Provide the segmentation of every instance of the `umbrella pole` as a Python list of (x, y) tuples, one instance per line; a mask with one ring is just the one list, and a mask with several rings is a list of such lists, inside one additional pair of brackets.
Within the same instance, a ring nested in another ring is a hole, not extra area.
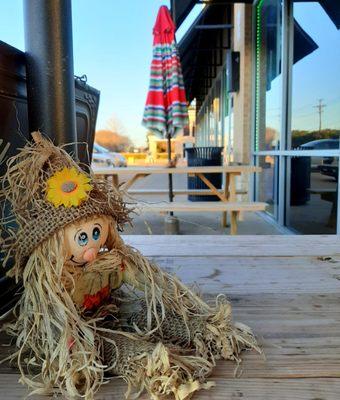
[[(173, 185), (172, 174), (169, 174), (168, 177), (169, 196), (169, 201), (172, 202), (173, 202)], [(168, 161), (169, 167), (171, 164), (171, 135), (169, 132), (167, 135), (167, 145), (168, 157)], [(173, 216), (173, 212), (170, 212), (170, 216)]]
[[(179, 222), (177, 218), (173, 216), (173, 212), (170, 212), (168, 216), (165, 219), (165, 234), (175, 235), (179, 234)], [(169, 201), (173, 203), (173, 183), (172, 178), (173, 180), (172, 174), (168, 174), (169, 192)], [(167, 132), (167, 142), (168, 158), (169, 168), (171, 164), (171, 134)]]

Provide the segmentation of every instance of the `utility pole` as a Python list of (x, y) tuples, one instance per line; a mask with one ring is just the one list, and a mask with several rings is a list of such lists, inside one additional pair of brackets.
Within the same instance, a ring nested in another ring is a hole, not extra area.
[(323, 99), (319, 99), (319, 103), (315, 106), (313, 107), (316, 108), (318, 110), (319, 116), (319, 133), (321, 133), (322, 125), (322, 114), (326, 105), (322, 103), (323, 101)]

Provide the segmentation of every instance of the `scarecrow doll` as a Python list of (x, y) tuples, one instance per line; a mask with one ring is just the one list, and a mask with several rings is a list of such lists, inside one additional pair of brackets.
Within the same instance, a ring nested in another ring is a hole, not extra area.
[(152, 399), (172, 398), (180, 400), (190, 398), (195, 391), (213, 386), (207, 379), (218, 358), (239, 361), (239, 352), (244, 348), (257, 348), (254, 337), (247, 326), (232, 322), (230, 304), (221, 296), (210, 306), (175, 277), (165, 272), (135, 249), (125, 244), (119, 234), (125, 222), (129, 222), (131, 212), (118, 189), (77, 164), (62, 147), (58, 147), (37, 132), (32, 134), (35, 143), (29, 143), (15, 156), (8, 160), (6, 174), (2, 177), (1, 200), (15, 221), (15, 226), (4, 216), (2, 223), (4, 266), (14, 260), (10, 275), (22, 282), (23, 292), (14, 312), (16, 318), (4, 328), (15, 338), (16, 351), (11, 357), (20, 370), (22, 383), (26, 384), (34, 394), (61, 394), (65, 399), (81, 397), (90, 400), (108, 376), (119, 375), (128, 383), (127, 398), (137, 398), (145, 389)]

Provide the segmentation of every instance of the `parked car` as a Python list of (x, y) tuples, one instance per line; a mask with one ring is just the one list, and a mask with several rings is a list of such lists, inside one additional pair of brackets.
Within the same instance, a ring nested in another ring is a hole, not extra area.
[(339, 149), (339, 139), (318, 139), (320, 140), (316, 140), (309, 142), (305, 143), (300, 146), (302, 149), (315, 150), (322, 150)]
[(126, 158), (122, 155), (118, 153), (114, 152), (110, 152), (109, 150), (102, 146), (96, 143), (95, 142), (93, 147), (92, 166), (95, 167), (126, 167), (127, 163)]
[[(338, 157), (311, 156), (312, 171), (319, 172), (323, 175), (330, 176), (337, 180), (338, 176)], [(310, 150), (335, 150), (339, 149), (340, 144), (339, 139), (322, 139), (318, 140), (315, 140), (304, 144), (300, 146), (301, 149)]]

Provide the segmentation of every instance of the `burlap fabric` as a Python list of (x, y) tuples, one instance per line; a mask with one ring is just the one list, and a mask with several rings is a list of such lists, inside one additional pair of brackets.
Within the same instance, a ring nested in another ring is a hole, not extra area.
[(30, 255), (37, 246), (60, 229), (83, 218), (95, 215), (101, 215), (112, 216), (119, 224), (126, 221), (126, 212), (118, 197), (111, 206), (109, 203), (110, 195), (106, 188), (101, 188), (96, 183), (96, 187), (91, 191), (89, 199), (78, 207), (65, 208), (63, 205), (57, 208), (47, 202), (43, 209), (39, 209), (38, 213), (34, 217), (27, 220), (18, 233), (18, 241), (21, 245), (16, 248), (16, 258), (24, 259)]
[[(79, 166), (63, 148), (55, 146), (51, 141), (35, 133), (36, 143), (29, 143), (15, 156), (9, 159), (7, 172), (2, 179), (2, 187), (0, 193), (0, 200), (5, 206), (13, 218), (3, 217), (1, 224), (1, 230), (6, 232), (3, 246), (4, 254), (4, 265), (11, 257), (15, 257), (15, 267), (12, 271), (12, 275), (20, 273), (27, 259), (34, 250), (39, 245), (60, 229), (78, 220), (95, 215), (105, 215), (113, 217), (120, 231), (122, 225), (129, 220), (129, 210), (119, 190), (106, 181), (98, 179), (91, 171), (87, 172)], [(46, 200), (46, 181), (56, 172), (65, 168), (74, 168), (79, 172), (87, 175), (91, 180), (92, 189), (89, 193), (87, 200), (82, 202), (79, 206), (66, 207), (62, 206), (56, 207)], [(12, 229), (7, 228), (12, 225)]]
[(193, 393), (200, 389), (208, 389), (215, 384), (206, 380), (207, 376), (210, 375), (213, 365), (208, 361), (203, 358), (191, 355), (187, 355), (179, 348), (170, 348), (160, 342), (156, 343), (152, 343), (145, 340), (136, 340), (136, 338), (127, 337), (121, 334), (109, 334), (107, 337), (110, 341), (103, 340), (103, 361), (108, 367), (106, 374), (118, 375), (122, 377), (128, 385), (128, 390), (124, 398), (138, 398), (145, 388), (151, 399), (175, 398), (177, 400), (182, 400), (191, 398)]

